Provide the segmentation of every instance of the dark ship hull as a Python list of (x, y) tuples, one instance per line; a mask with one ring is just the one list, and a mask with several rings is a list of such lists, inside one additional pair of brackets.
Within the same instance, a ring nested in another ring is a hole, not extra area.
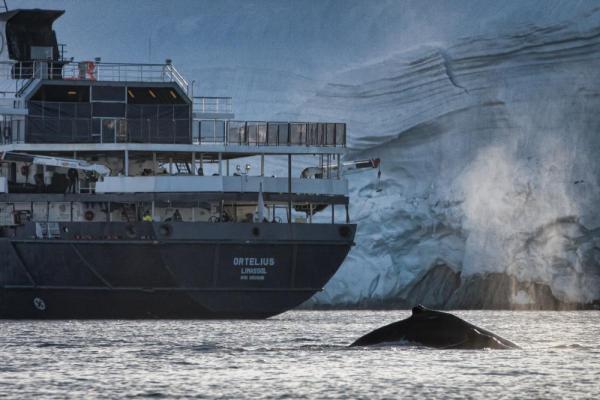
[(57, 223), (40, 237), (40, 225), (32, 222), (13, 228), (4, 228), (0, 235), (0, 318), (33, 318), (37, 319), (74, 318), (264, 318), (281, 313), (300, 304), (322, 288), (338, 269), (353, 244), (356, 225), (320, 224), (161, 223)]

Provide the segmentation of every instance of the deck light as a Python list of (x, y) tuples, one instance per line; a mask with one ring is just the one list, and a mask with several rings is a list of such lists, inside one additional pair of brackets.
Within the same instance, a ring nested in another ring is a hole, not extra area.
[(129, 96), (132, 98), (135, 98), (135, 96), (131, 90), (129, 88), (127, 91)]
[(155, 98), (157, 97), (155, 93), (150, 89), (148, 91), (150, 95), (154, 98)]
[(70, 90), (66, 93), (71, 96), (77, 95), (77, 92), (72, 90)]
[(172, 90), (169, 91), (169, 92), (171, 96), (173, 99), (177, 99), (177, 97), (176, 93)]

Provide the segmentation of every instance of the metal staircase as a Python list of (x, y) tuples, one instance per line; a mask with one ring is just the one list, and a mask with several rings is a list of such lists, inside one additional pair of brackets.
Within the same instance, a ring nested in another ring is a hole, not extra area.
[(189, 163), (185, 163), (179, 162), (174, 164), (176, 165), (175, 166), (178, 174), (192, 174), (192, 171)]

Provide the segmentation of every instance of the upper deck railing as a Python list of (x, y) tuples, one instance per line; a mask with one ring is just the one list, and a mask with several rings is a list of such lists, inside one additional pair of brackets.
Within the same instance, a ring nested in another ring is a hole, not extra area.
[(190, 85), (171, 63), (156, 64), (111, 63), (91, 61), (72, 62), (58, 61), (40, 61), (12, 62), (0, 62), (0, 79), (8, 79), (15, 80), (15, 92), (19, 93), (32, 79), (71, 80), (111, 81), (122, 82), (126, 81), (143, 82), (176, 82), (185, 93), (189, 95)]
[(221, 121), (212, 119), (206, 120), (193, 119), (194, 142), (198, 144), (217, 144), (251, 146), (301, 146), (324, 147), (346, 147), (346, 124), (342, 123), (257, 121), (237, 121), (233, 120)]
[(211, 113), (228, 114), (232, 113), (232, 97), (193, 97), (193, 112), (198, 113)]
[(20, 109), (24, 107), (25, 105), (22, 99), (13, 96), (8, 96), (4, 93), (0, 92), (0, 108), (13, 109)]

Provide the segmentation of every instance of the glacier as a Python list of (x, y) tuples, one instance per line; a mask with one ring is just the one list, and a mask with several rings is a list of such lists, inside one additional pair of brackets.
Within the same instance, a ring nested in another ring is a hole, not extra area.
[[(381, 192), (374, 172), (351, 176), (351, 217), (359, 226), (355, 248), (325, 289), (303, 307), (406, 307), (418, 302), (437, 308), (568, 308), (600, 303), (600, 117), (600, 5), (592, 1), (529, 0), (525, 1), (392, 1), (327, 0), (316, 2), (286, 1), (182, 1), (175, 3), (106, 0), (102, 16), (86, 4), (57, 0), (24, 0), (22, 6), (65, 7), (68, 13), (55, 25), (70, 54), (80, 59), (101, 56), (105, 61), (158, 62), (170, 57), (195, 86), (195, 95), (233, 95), (238, 119), (262, 119), (343, 121), (348, 123), (350, 159), (379, 157), (382, 161)], [(105, 40), (108, 31), (120, 41)]]
[(296, 118), (315, 116), (325, 119), (336, 117), (349, 121), (349, 131), (368, 133), (351, 139), (352, 158), (382, 158), (383, 192), (377, 193), (372, 176), (352, 180), (351, 214), (360, 227), (355, 247), (343, 267), (323, 292), (312, 299), (310, 305), (396, 306), (421, 302), (440, 308), (547, 308), (576, 307), (600, 300), (600, 166), (600, 120), (595, 111), (600, 105), (600, 12), (596, 9), (569, 21), (527, 26), (502, 34), (472, 36), (445, 47), (425, 46), (343, 72), (302, 106)]

